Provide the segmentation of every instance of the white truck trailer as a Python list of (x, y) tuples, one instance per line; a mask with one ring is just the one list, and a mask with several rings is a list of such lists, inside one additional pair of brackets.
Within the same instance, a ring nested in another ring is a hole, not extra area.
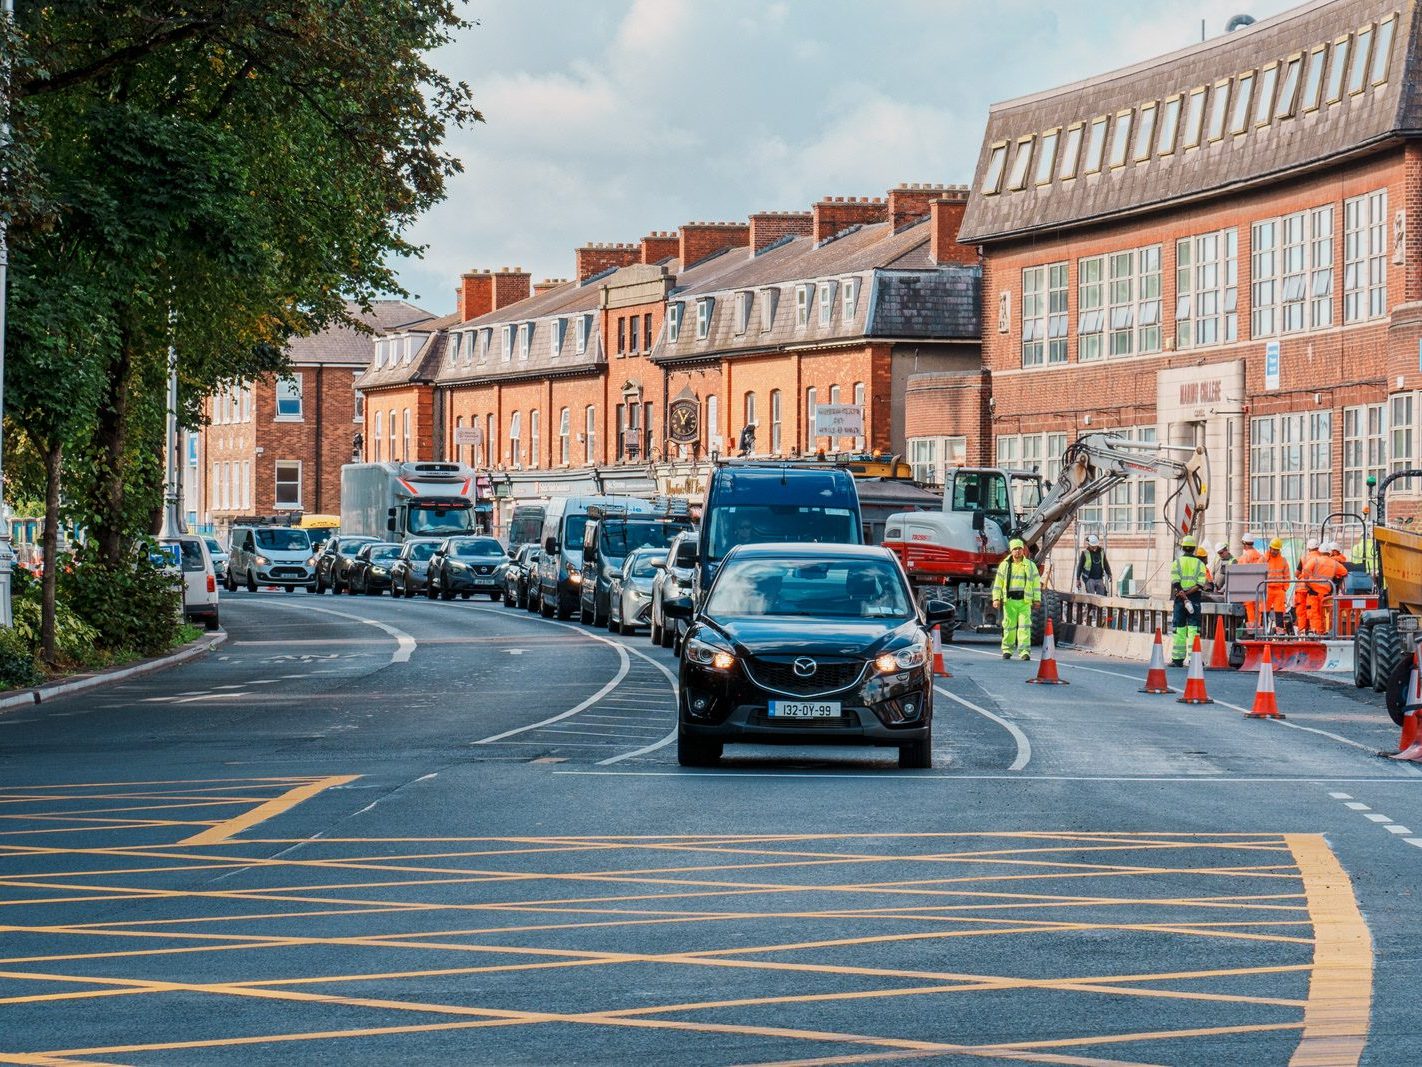
[(445, 462), (374, 462), (343, 465), (341, 483), (341, 533), (348, 535), (367, 535), (398, 543), (412, 537), (454, 536), (474, 533), (475, 472), (465, 464)]

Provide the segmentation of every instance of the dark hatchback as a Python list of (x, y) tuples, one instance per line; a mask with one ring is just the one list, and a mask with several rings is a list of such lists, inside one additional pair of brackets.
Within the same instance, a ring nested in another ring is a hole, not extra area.
[(665, 603), (667, 616), (691, 616), (681, 655), (678, 756), (681, 765), (707, 766), (719, 759), (726, 743), (852, 744), (898, 747), (901, 768), (931, 767), (933, 688), (930, 627), (953, 624), (953, 605), (936, 601), (920, 612), (899, 564), (888, 549), (848, 545), (767, 544), (736, 547), (729, 552), (695, 614), (686, 596)]
[(473, 594), (484, 594), (495, 600), (503, 598), (496, 570), (508, 559), (503, 544), (493, 538), (472, 536), (446, 538), (437, 548), (428, 565), (426, 591), (428, 598), (449, 600), (458, 595), (467, 599)]

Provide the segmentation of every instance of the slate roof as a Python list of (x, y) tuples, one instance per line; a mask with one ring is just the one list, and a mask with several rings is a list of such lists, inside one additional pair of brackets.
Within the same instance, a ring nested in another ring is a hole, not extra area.
[[(1422, 87), (1418, 78), (1418, 27), (1422, 9), (1401, 0), (1317, 0), (1228, 34), (1152, 60), (1058, 88), (992, 106), (959, 239), (968, 244), (1017, 237), (1038, 230), (1074, 226), (1227, 193), (1291, 173), (1320, 168), (1422, 130)], [(1109, 115), (1108, 158), (1112, 134), (1129, 110), (1130, 140), (1125, 164), (1064, 180), (1058, 152), (1047, 184), (1035, 184), (1045, 133), (1060, 128), (1063, 148), (1070, 127)], [(1228, 79), (1229, 107), (1233, 110), (1243, 75), (1254, 73), (1246, 132), (1224, 136), (1187, 149), (1182, 131), (1163, 153), (1159, 135), (1169, 98), (1183, 93), (1181, 128), (1192, 90), (1208, 86), (1204, 107), (1206, 119), (1219, 82)], [(1333, 67), (1350, 74), (1359, 31), (1371, 28), (1363, 89), (1327, 103)], [(1277, 93), (1281, 96), (1290, 57), (1300, 57), (1296, 92), (1282, 109), (1276, 100), (1265, 125), (1255, 125), (1255, 115), (1269, 65), (1274, 63)], [(1009, 190), (1013, 156), (1020, 138), (1035, 135), (1025, 189)], [(1316, 51), (1326, 46), (1321, 106), (1312, 108), (1305, 94)], [(994, 145), (1008, 144), (1000, 193), (983, 192)], [(1144, 105), (1155, 104), (1152, 134), (1139, 162), (1135, 158)], [(1396, 16), (1390, 52), (1373, 59), (1388, 19)], [(1337, 40), (1349, 34), (1350, 68), (1339, 66)]]
[[(374, 359), (374, 337), (345, 325), (337, 325), (310, 336), (295, 338), (289, 344), (287, 350), (291, 362), (297, 366), (323, 364), (368, 365)], [(431, 313), (403, 300), (379, 300), (371, 302), (371, 310), (368, 314), (352, 301), (346, 304), (346, 313), (380, 333), (391, 331), (412, 323), (432, 319)]]
[[(929, 257), (930, 228), (921, 221), (894, 232), (888, 222), (859, 226), (823, 243), (799, 236), (754, 256), (744, 247), (720, 256), (721, 268), (698, 278), (696, 269), (679, 278), (669, 302), (683, 305), (678, 341), (671, 342), (665, 329), (653, 345), (653, 361), (695, 360), (743, 352), (756, 352), (877, 337), (919, 337), (929, 339), (979, 338), (981, 273), (977, 266), (938, 266)], [(797, 287), (814, 284), (813, 300), (818, 301), (818, 282), (827, 280), (833, 287), (829, 325), (820, 325), (818, 303), (812, 306), (808, 323), (797, 324)], [(708, 337), (696, 338), (697, 302), (707, 297), (713, 300)], [(852, 319), (844, 319), (842, 285), (853, 278), (860, 287)], [(749, 320), (744, 331), (739, 330), (738, 293), (752, 293)], [(770, 330), (763, 329), (762, 310), (768, 293), (772, 293), (775, 306)]]
[(356, 387), (364, 391), (432, 380), (445, 348), (448, 328), (461, 322), (457, 313), (437, 318), (431, 318), (387, 331), (387, 337), (397, 338), (407, 335), (413, 336), (419, 344), (408, 362), (401, 358), (377, 367), (373, 361), (355, 383)]

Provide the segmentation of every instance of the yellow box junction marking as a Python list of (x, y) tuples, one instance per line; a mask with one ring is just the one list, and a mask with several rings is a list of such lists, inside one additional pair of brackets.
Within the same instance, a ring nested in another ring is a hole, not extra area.
[[(937, 1055), (1066, 1064), (1125, 1063), (1132, 1045), (1167, 1043), (1170, 1059), (1191, 1058), (1190, 1043), (1229, 1035), (1298, 1036), (1294, 1065), (1356, 1064), (1366, 1042), (1372, 979), (1371, 941), (1346, 875), (1322, 838), (1312, 835), (985, 831), (976, 833), (260, 839), (235, 836), (352, 776), (1, 788), (0, 857), (0, 901), (0, 1006), (45, 1004), (98, 1021), (118, 1040), (87, 1048), (33, 1049), (0, 1024), (0, 1063), (115, 1062), (147, 1051), (277, 1047), (289, 1043), (477, 1029), (495, 1031), (548, 1025), (661, 1031), (694, 1058), (696, 1035), (738, 1035), (785, 1063), (866, 1063)], [(1040, 1040), (949, 1042), (954, 997), (1023, 996), (1023, 1019), (1041, 992), (1083, 998), (1075, 1033)], [(1212, 946), (1212, 965), (1200, 969), (1122, 974), (1070, 973), (1074, 937), (1189, 939)], [(223, 1033), (226, 1012), (205, 1012), (187, 1034), (148, 1033), (132, 999), (176, 994), (272, 1004), (268, 1033)], [(968, 946), (1005, 937), (1022, 940), (1027, 958), (1053, 961), (1041, 974), (997, 974), (922, 963), (991, 959)], [(540, 1011), (538, 980), (518, 982), (522, 972), (606, 971), (585, 983), (588, 1010)], [(616, 971), (630, 966), (697, 970), (700, 999), (659, 1003), (643, 978), (626, 991)], [(1177, 1029), (1111, 1031), (1110, 1005), (1168, 1001), (1184, 1009)], [(476, 975), (498, 1005), (418, 999), (409, 983)], [(214, 981), (154, 981), (145, 959), (177, 954), (209, 959)], [(859, 1003), (862, 1019), (894, 1019), (875, 1034), (823, 1028), (818, 1005)], [(148, 900), (164, 911), (86, 923), (76, 907)], [(74, 847), (24, 834), (70, 818), (103, 844)], [(301, 1023), (318, 1005), (370, 1016), (338, 1031)], [(879, 948), (913, 944), (942, 946), (898, 968)], [(757, 989), (756, 975), (802, 975), (798, 990)], [(26, 917), (62, 901), (67, 922), (38, 923)], [(148, 819), (107, 822), (137, 800)], [(8, 935), (30, 935), (27, 953), (4, 951)], [(672, 952), (642, 935), (674, 928)], [(207, 822), (207, 804), (245, 812)], [(361, 934), (347, 934), (353, 915), (369, 916)], [(384, 954), (399, 955), (400, 968), (380, 966)], [(227, 871), (244, 877), (227, 885), (213, 877)], [(80, 961), (85, 973), (69, 974), (64, 961)]]

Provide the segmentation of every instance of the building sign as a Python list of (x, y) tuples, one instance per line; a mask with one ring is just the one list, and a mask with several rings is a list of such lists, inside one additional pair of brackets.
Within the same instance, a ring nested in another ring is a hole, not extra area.
[(1181, 382), (1179, 386), (1179, 402), (1181, 407), (1189, 408), (1198, 407), (1202, 405), (1220, 403), (1223, 393), (1222, 379)]
[(677, 444), (689, 444), (700, 439), (700, 410), (699, 401), (694, 398), (683, 397), (670, 402), (668, 416), (668, 435), (670, 440)]
[(1393, 263), (1400, 266), (1405, 265), (1406, 253), (1406, 221), (1405, 210), (1400, 209), (1395, 212), (1393, 224), (1393, 240), (1394, 244)]
[(999, 302), (999, 316), (998, 329), (1000, 333), (1010, 333), (1011, 319), (1011, 290), (1000, 291)]
[(859, 437), (864, 435), (863, 420), (863, 406), (854, 404), (842, 405), (819, 404), (816, 409), (814, 424), (814, 436), (819, 437)]
[(482, 429), (478, 424), (471, 426), (455, 426), (454, 431), (454, 445), (459, 446), (481, 446), (483, 438)]
[(1281, 369), (1281, 358), (1280, 343), (1276, 341), (1271, 341), (1266, 344), (1265, 361), (1265, 390), (1276, 390), (1280, 389)]

